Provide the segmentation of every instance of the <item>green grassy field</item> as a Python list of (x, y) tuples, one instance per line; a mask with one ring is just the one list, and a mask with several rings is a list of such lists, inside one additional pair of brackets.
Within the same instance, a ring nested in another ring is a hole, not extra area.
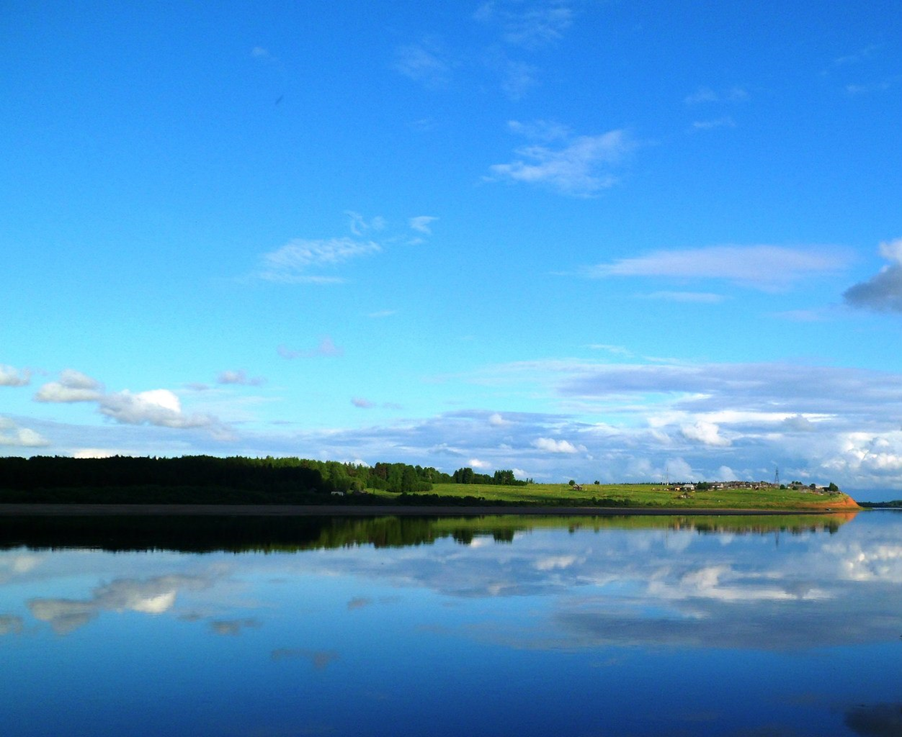
[[(845, 494), (819, 494), (808, 491), (769, 489), (730, 489), (686, 492), (672, 491), (660, 485), (644, 484), (621, 484), (587, 485), (576, 491), (566, 484), (530, 484), (526, 486), (503, 486), (464, 484), (435, 484), (432, 491), (423, 493), (451, 497), (463, 497), (467, 496), (508, 503), (593, 505), (635, 507), (658, 507), (680, 509), (786, 509), (813, 510), (853, 508), (854, 502)], [(393, 499), (399, 495), (384, 492), (377, 493), (384, 498)]]

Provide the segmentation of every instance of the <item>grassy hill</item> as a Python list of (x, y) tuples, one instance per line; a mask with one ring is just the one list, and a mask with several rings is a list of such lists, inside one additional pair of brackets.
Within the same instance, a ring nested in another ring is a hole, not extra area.
[[(671, 490), (661, 485), (649, 484), (615, 484), (587, 485), (578, 490), (566, 484), (529, 484), (525, 486), (503, 486), (468, 484), (435, 484), (432, 491), (425, 494), (453, 498), (474, 497), (490, 502), (559, 505), (617, 507), (656, 507), (680, 509), (777, 509), (815, 511), (858, 509), (857, 503), (846, 494), (772, 488), (754, 489), (727, 489), (696, 491)], [(399, 495), (379, 491), (379, 496), (387, 500), (397, 499)]]

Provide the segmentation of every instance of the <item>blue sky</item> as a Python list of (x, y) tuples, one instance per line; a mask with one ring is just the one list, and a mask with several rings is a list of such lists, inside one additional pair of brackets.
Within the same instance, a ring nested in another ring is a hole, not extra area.
[(540, 481), (774, 478), (837, 483), (851, 490), (902, 489), (902, 207), (902, 115), (902, 8), (890, 2), (781, 5), (509, 0), (442, 4), (331, 2), (232, 4), (5, 3), (0, 24), (0, 242), (3, 309), (0, 324), (0, 454), (287, 455), (348, 461), (403, 461), (442, 468), (511, 469)]

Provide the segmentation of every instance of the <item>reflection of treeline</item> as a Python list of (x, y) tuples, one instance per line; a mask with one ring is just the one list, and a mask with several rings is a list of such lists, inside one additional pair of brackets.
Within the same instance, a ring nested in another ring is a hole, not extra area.
[[(0, 459), (0, 489), (25, 491), (75, 489), (92, 490), (90, 501), (122, 501), (123, 492), (111, 495), (109, 489), (142, 489), (146, 502), (193, 501), (240, 501), (239, 496), (255, 503), (296, 501), (296, 495), (327, 494), (333, 492), (362, 492), (368, 489), (402, 493), (431, 491), (434, 483), (452, 483), (453, 477), (434, 468), (400, 463), (377, 463), (373, 466), (295, 458), (266, 458), (194, 456), (163, 458), (117, 456), (109, 458), (81, 459), (62, 457), (36, 456), (29, 458), (9, 457)], [(471, 468), (457, 470), (454, 475), (470, 473), (471, 483), (526, 484), (515, 479), (512, 471), (499, 470), (492, 476), (473, 473)], [(37, 499), (8, 493), (0, 497), (6, 501)], [(57, 501), (45, 492), (41, 501)], [(235, 495), (229, 491), (239, 490), (251, 494)], [(124, 495), (135, 498), (135, 493)]]
[(324, 517), (177, 517), (0, 517), (0, 550), (25, 546), (32, 549), (91, 548), (116, 552), (158, 550), (173, 550), (186, 553), (225, 552), (291, 552), (372, 545), (377, 548), (403, 547), (433, 544), (438, 539), (450, 537), (461, 544), (469, 544), (476, 535), (490, 535), (500, 542), (512, 542), (516, 529), (525, 529), (523, 522), (515, 528), (507, 524), (500, 529), (468, 519), (448, 520), (446, 524), (436, 524), (435, 518), (403, 517), (348, 518)]
[(615, 516), (609, 517), (476, 516), (468, 517), (371, 517), (367, 518), (252, 516), (140, 516), (0, 517), (0, 550), (25, 546), (33, 549), (90, 548), (117, 551), (171, 550), (192, 553), (215, 552), (295, 552), (371, 545), (378, 548), (428, 545), (447, 537), (466, 546), (479, 537), (490, 537), (498, 543), (512, 543), (517, 533), (538, 530), (567, 529), (571, 534), (580, 531), (599, 533), (609, 530), (664, 529), (712, 533), (754, 534), (835, 532), (847, 518), (758, 517), (747, 520), (739, 517), (716, 520), (712, 518)]

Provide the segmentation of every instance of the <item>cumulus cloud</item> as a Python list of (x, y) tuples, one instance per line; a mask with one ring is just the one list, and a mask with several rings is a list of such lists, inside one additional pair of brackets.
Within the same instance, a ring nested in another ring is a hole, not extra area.
[(852, 285), (843, 295), (846, 303), (853, 307), (880, 312), (902, 312), (902, 238), (880, 243), (880, 254), (891, 263), (883, 267), (880, 272), (867, 281)]
[[(614, 130), (603, 134), (573, 136), (569, 135), (551, 145), (551, 141), (531, 144), (515, 150), (515, 159), (509, 163), (491, 165), (488, 180), (543, 185), (563, 194), (575, 196), (591, 196), (603, 189), (613, 186), (617, 181), (611, 170), (634, 146), (624, 130)], [(529, 131), (520, 124), (515, 122), (509, 125), (513, 131), (523, 133)]]
[(217, 377), (217, 383), (221, 384), (230, 385), (260, 386), (266, 383), (266, 379), (261, 377), (249, 377), (244, 369), (237, 370), (226, 370), (219, 373)]
[(694, 279), (724, 279), (747, 286), (763, 289), (784, 288), (802, 279), (821, 274), (830, 274), (842, 270), (848, 262), (848, 256), (837, 249), (825, 246), (798, 248), (768, 245), (723, 245), (703, 248), (653, 252), (645, 256), (620, 259), (612, 263), (598, 265), (585, 270), (585, 276), (592, 278), (629, 277), (652, 277)]
[(283, 283), (333, 284), (343, 282), (343, 278), (337, 276), (312, 272), (332, 268), (354, 259), (380, 252), (381, 248), (376, 242), (357, 240), (347, 237), (318, 240), (295, 239), (275, 251), (264, 254), (262, 270), (258, 273), (258, 277), (264, 280)]
[(40, 388), (33, 398), (37, 401), (52, 403), (67, 403), (93, 401), (99, 400), (103, 394), (103, 387), (100, 382), (81, 372), (69, 368), (61, 372), (59, 381), (47, 383)]
[(713, 423), (700, 421), (690, 425), (683, 425), (680, 430), (682, 436), (688, 440), (710, 446), (729, 446), (732, 442), (719, 434), (719, 426)]
[(187, 415), (183, 413), (179, 397), (167, 389), (158, 389), (133, 394), (127, 390), (104, 395), (99, 402), (100, 412), (111, 419), (124, 424), (140, 425), (144, 424), (181, 429), (207, 427), (216, 424), (215, 420), (207, 415), (197, 414)]
[(491, 468), (492, 464), (486, 461), (481, 460), (477, 458), (472, 458), (468, 460), (468, 464), (471, 468), (479, 470), (483, 470)]
[(281, 344), (277, 350), (279, 355), (284, 358), (290, 360), (300, 358), (337, 357), (344, 355), (344, 349), (335, 345), (331, 337), (326, 336), (321, 339), (319, 344), (316, 348), (308, 350), (292, 350)]
[(546, 438), (542, 437), (533, 441), (532, 445), (540, 450), (552, 453), (575, 454), (586, 449), (582, 446), (578, 447), (566, 440), (556, 440), (552, 438)]
[(38, 433), (31, 429), (19, 427), (16, 423), (7, 418), (0, 416), (0, 446), (21, 447), (25, 448), (34, 447), (44, 447), (50, 444), (48, 440)]
[(24, 386), (30, 383), (31, 372), (26, 369), (20, 370), (8, 365), (0, 364), (0, 386), (6, 386), (15, 387)]

